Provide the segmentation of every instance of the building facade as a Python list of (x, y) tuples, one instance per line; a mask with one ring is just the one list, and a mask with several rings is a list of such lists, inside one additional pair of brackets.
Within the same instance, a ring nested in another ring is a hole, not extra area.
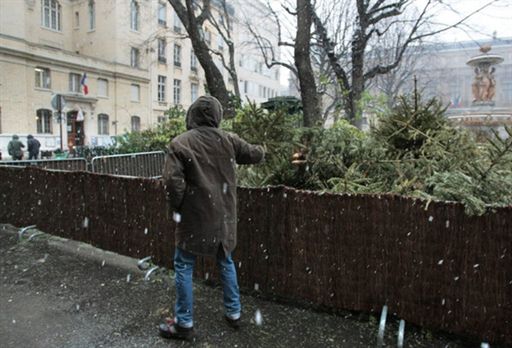
[[(18, 134), (25, 144), (25, 135), (32, 134), (41, 141), (41, 150), (70, 149), (79, 146), (103, 146), (111, 144), (114, 136), (151, 127), (164, 119), (168, 109), (174, 106), (186, 108), (200, 95), (205, 94), (205, 78), (182, 25), (168, 2), (160, 0), (0, 0), (0, 151), (7, 157), (7, 144), (13, 134)], [(270, 90), (279, 90), (279, 79), (270, 79), (263, 72), (246, 78), (242, 69), (238, 72), (241, 80), (252, 79), (251, 83), (264, 86)], [(55, 94), (63, 94), (65, 102), (60, 118), (50, 103)], [(222, 46), (222, 42), (211, 27), (204, 27), (212, 46)], [(232, 31), (239, 48), (238, 21)], [(226, 71), (222, 68), (228, 88), (230, 84)], [(257, 99), (252, 93), (246, 93), (250, 99)], [(270, 97), (272, 93), (267, 91), (266, 96)]]

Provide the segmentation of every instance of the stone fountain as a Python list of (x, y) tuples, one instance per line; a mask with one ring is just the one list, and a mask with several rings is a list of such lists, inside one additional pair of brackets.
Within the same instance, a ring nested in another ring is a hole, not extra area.
[(483, 134), (488, 133), (491, 128), (495, 129), (503, 136), (508, 136), (503, 127), (506, 125), (512, 126), (512, 112), (508, 109), (496, 107), (494, 99), (496, 92), (496, 81), (495, 74), (497, 65), (503, 62), (504, 58), (498, 55), (490, 54), (491, 46), (482, 46), (480, 49), (480, 54), (469, 59), (466, 64), (474, 69), (475, 75), (472, 85), (473, 102), (469, 108), (453, 110), (448, 111), (448, 118), (460, 126), (471, 129), (478, 134)]

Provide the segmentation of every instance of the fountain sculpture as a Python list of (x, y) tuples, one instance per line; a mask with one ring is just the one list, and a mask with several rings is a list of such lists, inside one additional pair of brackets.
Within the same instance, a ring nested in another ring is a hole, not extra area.
[(460, 126), (468, 128), (479, 134), (487, 133), (492, 128), (496, 129), (503, 136), (507, 135), (504, 129), (504, 125), (512, 125), (512, 113), (508, 110), (501, 108), (495, 106), (494, 98), (496, 94), (496, 66), (504, 61), (503, 57), (494, 54), (490, 54), (491, 46), (482, 46), (480, 49), (481, 54), (469, 59), (466, 64), (474, 69), (475, 75), (471, 87), (473, 98), (472, 105), (468, 108), (449, 110), (448, 115), (449, 119), (453, 121)]

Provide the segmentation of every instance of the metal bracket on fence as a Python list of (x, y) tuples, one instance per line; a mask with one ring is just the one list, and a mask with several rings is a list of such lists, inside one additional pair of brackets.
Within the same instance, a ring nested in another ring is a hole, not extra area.
[(377, 347), (382, 347), (384, 343), (384, 334), (386, 322), (387, 312), (388, 309), (386, 304), (385, 306), (384, 304), (381, 314), (379, 326), (377, 343)]
[(28, 240), (27, 238), (27, 241), (31, 241), (34, 238), (38, 236), (43, 235), (43, 232), (36, 232), (29, 236)]
[(405, 322), (404, 320), (400, 320), (399, 325), (397, 341), (397, 348), (403, 348), (404, 340), (405, 326)]
[(33, 229), (37, 226), (35, 225), (29, 225), (31, 226), (24, 227), (20, 229), (18, 233), (19, 241), (21, 241), (23, 237), (23, 234), (28, 231), (28, 230)]
[(150, 279), (151, 274), (158, 270), (160, 268), (157, 266), (155, 266), (151, 268), (146, 272), (144, 279), (145, 281), (149, 281)]
[(143, 258), (139, 260), (138, 259), (137, 266), (141, 271), (147, 270), (150, 266), (150, 263), (152, 256), (148, 256)]

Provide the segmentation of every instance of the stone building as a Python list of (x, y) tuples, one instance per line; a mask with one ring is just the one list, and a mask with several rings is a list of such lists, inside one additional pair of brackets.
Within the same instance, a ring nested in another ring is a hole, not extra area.
[[(205, 81), (203, 72), (192, 51), (191, 43), (185, 36), (185, 30), (171, 6), (166, 0), (0, 0), (0, 150), (6, 158), (6, 146), (13, 134), (18, 134), (25, 143), (26, 134), (32, 134), (41, 141), (42, 150), (66, 149), (84, 145), (98, 146), (111, 144), (113, 136), (150, 127), (163, 120), (166, 111), (173, 106), (187, 107), (200, 95), (205, 93)], [(274, 72), (271, 79), (263, 70), (247, 73), (242, 67), (238, 73), (242, 87), (246, 80), (264, 90), (278, 91), (280, 87), (278, 73)], [(59, 93), (66, 99), (61, 123), (51, 105), (52, 96)], [(222, 50), (223, 43), (213, 28), (205, 25), (205, 38), (217, 49)], [(260, 101), (266, 99), (255, 90), (241, 90), (249, 99)], [(233, 31), (237, 47), (243, 47), (237, 32), (241, 27), (236, 20)], [(222, 68), (228, 88), (232, 85), (226, 72)], [(234, 7), (230, 6), (230, 13), (235, 17)]]
[(479, 49), (483, 46), (491, 46), (490, 54), (503, 57), (503, 62), (496, 66), (496, 94), (494, 98), (495, 106), (501, 108), (507, 108), (512, 111), (512, 38), (495, 38), (490, 40), (469, 41), (463, 42), (438, 44), (427, 47), (423, 58), (419, 59), (421, 68), (417, 75), (419, 85), (423, 87), (426, 95), (431, 96), (438, 96), (451, 109), (467, 108), (471, 107), (473, 102), (472, 85), (475, 75), (473, 69), (466, 64), (469, 59), (480, 54)]

